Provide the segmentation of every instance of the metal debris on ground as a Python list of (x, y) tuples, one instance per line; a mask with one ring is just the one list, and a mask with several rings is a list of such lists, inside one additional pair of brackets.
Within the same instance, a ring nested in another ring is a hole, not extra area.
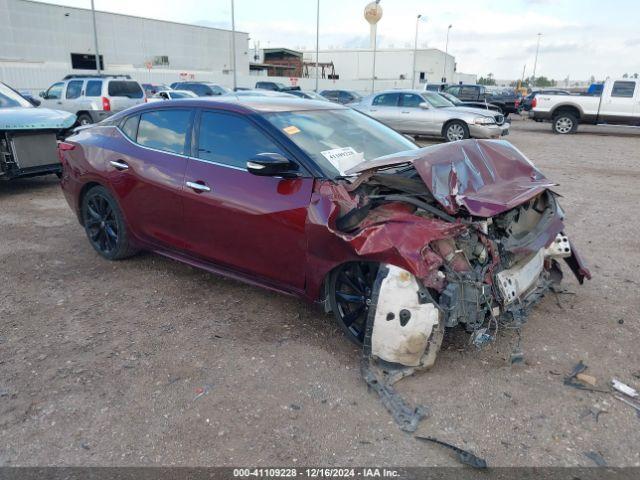
[(437, 444), (453, 451), (461, 463), (477, 469), (484, 469), (488, 468), (486, 460), (477, 456), (470, 452), (448, 443), (439, 440), (433, 437), (415, 436), (416, 439)]
[[(564, 385), (583, 390), (598, 392), (603, 393), (611, 393), (607, 390), (604, 390), (591, 387), (588, 386), (583, 382), (578, 379), (578, 375), (582, 374), (586, 371), (588, 367), (580, 360), (574, 367), (572, 371), (564, 380)], [(596, 378), (586, 375), (591, 378)]]
[(582, 452), (584, 453), (582, 454), (591, 460), (599, 467), (604, 467), (608, 466), (607, 463), (600, 453), (599, 453), (595, 451), (591, 451), (587, 452)]
[(627, 399), (621, 396), (617, 395), (614, 394), (614, 397), (619, 400), (635, 409), (637, 416), (640, 417), (640, 407), (637, 403)]
[(639, 395), (637, 391), (633, 388), (626, 384), (614, 378), (613, 377), (611, 385), (615, 390), (628, 396), (636, 399)]

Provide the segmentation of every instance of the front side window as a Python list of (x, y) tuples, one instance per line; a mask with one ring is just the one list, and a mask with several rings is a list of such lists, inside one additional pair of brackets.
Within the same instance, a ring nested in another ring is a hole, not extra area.
[(403, 107), (414, 108), (419, 108), (420, 104), (424, 103), (424, 99), (418, 95), (412, 94), (403, 93), (401, 96), (401, 104)]
[(97, 97), (101, 96), (102, 92), (102, 80), (89, 80), (86, 85), (85, 96), (90, 97)]
[(46, 98), (49, 99), (59, 99), (62, 97), (62, 93), (64, 85), (64, 83), (60, 82), (61, 83), (56, 83), (51, 86), (47, 91), (46, 94)]
[(197, 157), (204, 160), (235, 167), (245, 169), (246, 163), (260, 153), (283, 153), (279, 147), (261, 131), (247, 119), (235, 115), (215, 112), (203, 112), (201, 116), (198, 141)]
[(189, 110), (172, 110), (166, 110), (152, 111), (141, 114), (137, 134), (137, 143), (152, 148), (169, 152), (184, 154), (187, 135), (191, 113)]
[(399, 95), (398, 93), (385, 93), (375, 97), (372, 103), (375, 106), (397, 106)]
[(66, 95), (66, 99), (73, 99), (78, 98), (81, 96), (83, 81), (79, 80), (70, 81), (67, 86)]
[(633, 98), (634, 94), (635, 86), (635, 82), (629, 81), (616, 81), (613, 85), (611, 96), (614, 97)]
[(334, 109), (264, 113), (263, 117), (282, 132), (314, 161), (327, 177), (334, 178), (342, 174), (332, 160), (332, 152), (346, 152), (363, 162), (375, 159), (382, 156), (418, 148), (413, 142), (385, 125), (352, 109)]

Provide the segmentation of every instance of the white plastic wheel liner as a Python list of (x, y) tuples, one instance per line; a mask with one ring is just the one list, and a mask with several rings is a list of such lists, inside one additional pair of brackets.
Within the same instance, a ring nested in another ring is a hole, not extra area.
[(388, 274), (382, 281), (378, 294), (371, 340), (372, 356), (390, 362), (416, 367), (421, 366), (421, 360), (427, 348), (434, 327), (438, 324), (440, 311), (431, 303), (420, 303), (419, 298), (420, 287), (415, 277), (409, 272), (401, 268), (391, 265), (385, 265), (388, 269)]

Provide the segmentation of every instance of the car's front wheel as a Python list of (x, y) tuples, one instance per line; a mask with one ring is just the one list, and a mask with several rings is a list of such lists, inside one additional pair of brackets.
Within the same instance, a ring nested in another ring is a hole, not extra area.
[(126, 258), (135, 254), (137, 250), (130, 242), (128, 233), (124, 218), (115, 199), (107, 189), (101, 186), (94, 186), (83, 196), (81, 211), (86, 234), (93, 248), (102, 256), (110, 260), (117, 260)]
[(331, 309), (339, 325), (351, 341), (359, 345), (363, 343), (366, 329), (367, 318), (371, 304), (371, 298), (376, 277), (378, 272), (379, 264), (370, 262), (349, 262), (338, 267), (329, 275), (328, 298)]
[(447, 141), (451, 142), (470, 138), (470, 135), (468, 127), (464, 122), (457, 120), (449, 122), (444, 129), (444, 136)]

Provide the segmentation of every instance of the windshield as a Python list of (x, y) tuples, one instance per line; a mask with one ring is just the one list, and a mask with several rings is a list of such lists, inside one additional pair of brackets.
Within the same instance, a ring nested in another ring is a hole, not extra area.
[(270, 123), (283, 132), (300, 148), (314, 160), (329, 178), (335, 178), (343, 175), (345, 171), (359, 163), (369, 161), (382, 156), (418, 148), (415, 144), (405, 137), (379, 122), (365, 115), (350, 109), (318, 110), (267, 113), (263, 115)]
[(12, 89), (6, 85), (0, 82), (0, 108), (22, 107), (27, 108), (31, 108), (34, 106), (20, 95)]
[(436, 108), (443, 108), (450, 107), (454, 106), (454, 104), (439, 94), (434, 92), (423, 92), (422, 95), (429, 104)]
[(440, 95), (444, 97), (454, 105), (459, 105), (463, 103), (458, 99), (458, 98), (453, 95), (449, 93), (444, 92), (440, 92)]

